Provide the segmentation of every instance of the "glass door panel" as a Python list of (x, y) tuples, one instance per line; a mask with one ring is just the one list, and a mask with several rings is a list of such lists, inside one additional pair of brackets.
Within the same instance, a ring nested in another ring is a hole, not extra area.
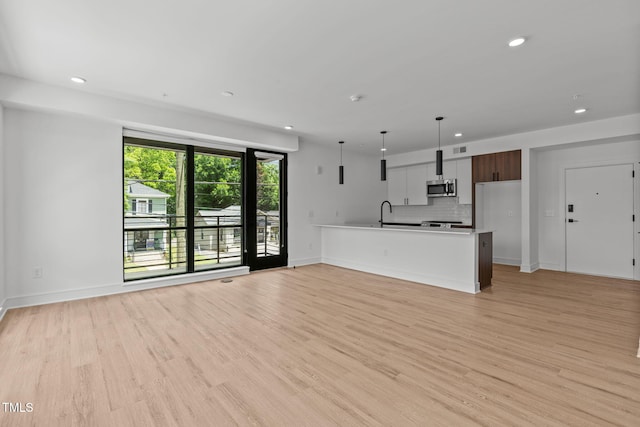
[(280, 166), (283, 156), (257, 152), (256, 155), (256, 225), (257, 223), (256, 235), (258, 247), (257, 252), (257, 257), (276, 256), (280, 255), (280, 244), (281, 240), (280, 229), (280, 220), (281, 216), (280, 207)]
[(287, 265), (286, 236), (286, 155), (283, 154), (249, 150), (247, 168), (251, 168), (251, 173), (247, 173), (248, 190), (247, 203), (248, 215), (253, 217), (248, 220), (249, 224), (248, 231), (250, 235), (247, 242), (249, 246), (248, 250), (249, 262), (251, 269), (260, 269)]
[(217, 154), (196, 152), (194, 156), (194, 202), (193, 206), (194, 224), (194, 267), (196, 271), (233, 266), (242, 264), (243, 241), (242, 236), (242, 158)]

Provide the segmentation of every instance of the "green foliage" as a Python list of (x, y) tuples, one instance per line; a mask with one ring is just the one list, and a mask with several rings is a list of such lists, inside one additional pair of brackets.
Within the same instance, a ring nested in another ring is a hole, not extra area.
[[(145, 185), (163, 192), (171, 196), (167, 201), (167, 213), (172, 214), (176, 214), (176, 152), (169, 150), (165, 150), (153, 148), (147, 148), (127, 145), (124, 149), (124, 172), (125, 180), (131, 179), (136, 180)], [(125, 209), (128, 209), (128, 201), (125, 194)]]
[(194, 159), (195, 179), (195, 214), (199, 210), (205, 210), (215, 208), (225, 208), (234, 205), (241, 205), (242, 191), (241, 181), (242, 171), (240, 159), (201, 154), (196, 154)]
[[(220, 209), (235, 205), (240, 205), (242, 197), (242, 164), (240, 159), (197, 153), (194, 158), (195, 186), (195, 213), (202, 209)], [(175, 151), (134, 146), (125, 146), (124, 153), (124, 163), (125, 179), (138, 180), (143, 184), (161, 191), (171, 196), (167, 201), (167, 213), (176, 215), (176, 160), (183, 156), (177, 156)], [(125, 209), (129, 208), (128, 199), (125, 192)], [(268, 178), (273, 175), (267, 174)]]
[[(194, 158), (195, 186), (195, 200), (194, 215), (199, 210), (221, 209), (234, 205), (241, 205), (242, 199), (242, 164), (241, 159), (197, 153)], [(124, 149), (124, 170), (125, 180), (137, 180), (143, 184), (168, 194), (172, 196), (167, 200), (167, 213), (182, 215), (176, 211), (176, 176), (177, 162), (185, 157), (176, 152), (169, 150), (126, 145)], [(257, 164), (257, 208), (264, 211), (279, 210), (279, 187), (280, 170), (278, 162), (265, 163), (261, 162)], [(129, 209), (129, 202), (125, 191), (125, 209)], [(179, 187), (178, 191), (185, 191)]]
[(276, 162), (265, 163), (261, 162), (257, 164), (257, 209), (264, 211), (268, 211), (279, 210), (280, 201), (279, 182), (279, 164), (276, 160)]

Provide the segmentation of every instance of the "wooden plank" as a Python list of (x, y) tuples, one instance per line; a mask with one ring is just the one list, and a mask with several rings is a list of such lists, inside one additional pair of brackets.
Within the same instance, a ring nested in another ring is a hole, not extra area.
[(636, 355), (640, 325), (637, 320), (640, 303), (639, 282), (540, 270), (532, 274), (520, 273), (516, 267), (495, 265), (490, 291), (472, 295), (320, 264), (294, 269), (264, 271), (236, 278), (229, 284), (214, 281), (50, 305), (9, 310), (0, 326), (0, 401), (34, 403), (33, 413), (0, 413), (0, 425), (347, 425), (633, 425), (640, 417), (640, 372)]

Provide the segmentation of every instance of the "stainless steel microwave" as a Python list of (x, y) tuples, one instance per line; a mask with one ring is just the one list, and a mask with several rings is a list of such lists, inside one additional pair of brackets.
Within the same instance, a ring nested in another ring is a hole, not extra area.
[(439, 180), (427, 181), (427, 197), (453, 197), (457, 196), (457, 179), (446, 179), (444, 180)]

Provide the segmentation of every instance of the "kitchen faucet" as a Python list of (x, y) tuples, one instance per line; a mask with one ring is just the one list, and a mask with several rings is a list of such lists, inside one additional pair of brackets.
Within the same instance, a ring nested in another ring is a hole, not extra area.
[(383, 227), (383, 207), (386, 202), (389, 206), (390, 213), (392, 213), (392, 207), (391, 203), (387, 200), (386, 200), (382, 202), (380, 208), (380, 226)]

